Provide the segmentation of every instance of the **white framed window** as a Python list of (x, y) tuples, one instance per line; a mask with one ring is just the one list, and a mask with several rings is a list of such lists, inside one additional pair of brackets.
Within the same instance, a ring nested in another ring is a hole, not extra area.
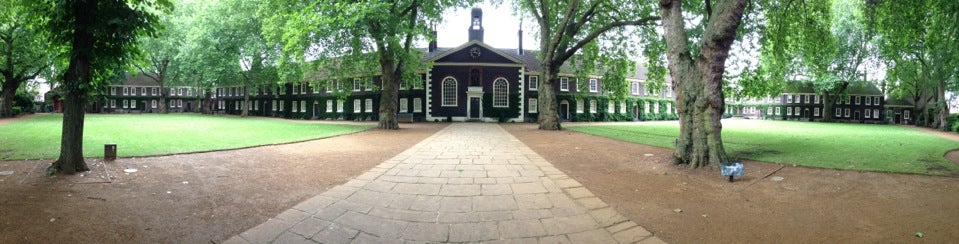
[(159, 88), (154, 87), (152, 89), (151, 87), (151, 91), (150, 95), (152, 96), (156, 96), (158, 89)]
[[(238, 102), (234, 102), (234, 110), (240, 110), (241, 108), (240, 104), (241, 106), (242, 101), (236, 101)], [(176, 106), (176, 101), (171, 101), (172, 108)]]
[(608, 104), (606, 112), (611, 113), (615, 113), (615, 103), (610, 101)]
[(767, 107), (767, 109), (766, 114), (768, 115), (773, 114), (773, 108), (771, 107)]
[(903, 117), (903, 118), (908, 120), (909, 118), (910, 120), (910, 110), (904, 110)]
[(333, 112), (333, 101), (331, 100), (326, 100), (326, 112), (331, 113), (329, 112)]
[(528, 113), (538, 113), (538, 100), (535, 98), (532, 98), (528, 99)]
[(442, 86), (441, 95), (442, 106), (457, 106), (457, 80), (452, 77), (447, 77), (443, 79), (441, 86)]
[(153, 109), (157, 108), (157, 100), (151, 100), (151, 108), (155, 108)]
[(787, 107), (786, 110), (786, 115), (790, 116), (793, 115), (793, 111), (792, 107)]
[(588, 102), (590, 103), (590, 107), (589, 109), (590, 113), (596, 113), (597, 111), (597, 101), (592, 99)]
[(820, 108), (816, 107), (815, 109), (814, 107), (814, 116), (818, 117), (819, 115), (820, 117)]
[(880, 96), (876, 96), (874, 97), (873, 98), (873, 104), (877, 106), (881, 105), (880, 104), (880, 100), (881, 98)]
[(867, 119), (872, 117), (871, 114), (871, 110), (869, 109), (864, 109), (864, 117), (867, 118)]
[(859, 105), (861, 104), (862, 96), (855, 96), (855, 105)]
[(278, 110), (280, 111), (284, 111), (285, 107), (285, 102), (284, 100), (280, 100), (279, 102), (279, 106)]
[(123, 100), (123, 107), (124, 109), (129, 108), (129, 100)]
[(671, 105), (672, 103), (667, 102), (666, 105), (666, 109), (667, 113), (672, 113), (672, 109)]
[(864, 101), (866, 106), (871, 105), (872, 105), (872, 101), (871, 97), (865, 97)]
[(422, 112), (422, 99), (420, 98), (414, 98), (413, 101), (413, 112)]
[(276, 100), (272, 100), (271, 104), (272, 106), (272, 111), (277, 111), (278, 104)]
[(129, 87), (123, 87), (122, 91), (122, 95), (124, 96), (128, 96), (129, 94)]
[(646, 114), (649, 114), (650, 112), (650, 104), (651, 103), (647, 102), (645, 104), (645, 110), (644, 110)]
[(844, 104), (846, 104), (846, 105), (850, 104), (851, 97), (847, 95), (848, 96), (845, 96)]
[(354, 99), (353, 102), (353, 112), (356, 113), (360, 113), (362, 110), (362, 101), (359, 99)]
[(873, 118), (878, 119), (882, 119), (881, 115), (879, 111), (881, 110), (877, 109), (873, 109)]
[(780, 115), (781, 113), (781, 107), (775, 107), (775, 113), (773, 114), (777, 115)]
[(560, 77), (560, 91), (569, 91), (569, 81), (568, 77)]
[(787, 103), (793, 103), (793, 95), (786, 95), (787, 97)]
[(293, 91), (292, 92), (293, 95), (298, 95), (300, 92), (300, 86), (296, 84), (292, 84)]
[(306, 101), (304, 100), (305, 101), (300, 101), (300, 112), (306, 112)]
[(336, 111), (339, 112), (344, 112), (343, 109), (343, 105), (344, 107), (343, 103), (344, 101), (337, 100), (336, 103)]
[(335, 90), (337, 84), (336, 81), (332, 81), (332, 80), (327, 82), (326, 93), (330, 93), (334, 90)]
[(640, 91), (639, 82), (631, 82), (630, 86), (630, 90), (632, 95), (639, 95)]
[(654, 113), (655, 113), (659, 114), (660, 112), (660, 106), (658, 102), (657, 102), (653, 104)]
[(850, 110), (849, 108), (845, 108), (844, 111), (844, 117), (848, 117), (846, 118), (850, 117)]
[(259, 102), (255, 100), (253, 102), (253, 110), (258, 111), (259, 109), (259, 105), (258, 107)]
[(508, 81), (503, 78), (497, 78), (493, 83), (493, 107), (508, 107)]
[[(297, 112), (299, 110), (298, 107), (299, 103), (296, 101), (292, 101), (292, 108), (291, 112)], [(295, 85), (294, 87), (296, 87)]]
[(110, 87), (110, 95), (114, 95), (115, 96), (117, 94), (116, 89), (116, 87)]
[(538, 76), (529, 76), (529, 90), (533, 91), (537, 91), (539, 86), (539, 81)]
[(820, 103), (821, 95), (814, 95), (814, 102), (815, 104), (819, 104)]
[(177, 95), (180, 96), (184, 95), (183, 94), (184, 89), (183, 88), (179, 88), (177, 91)]
[(579, 99), (576, 99), (576, 113), (583, 113), (584, 109), (584, 104), (583, 100)]
[(399, 85), (399, 89), (401, 90), (405, 90), (408, 89), (408, 82), (405, 80), (401, 80)]
[(625, 101), (624, 102), (620, 102), (619, 113), (624, 114), (626, 113), (626, 105), (627, 105)]
[(116, 105), (116, 101), (115, 99), (111, 99), (110, 102), (110, 108), (114, 108), (118, 107)]
[(839, 108), (835, 108), (835, 117), (841, 117), (841, 109)]
[(364, 111), (367, 112), (372, 112), (373, 108), (373, 100), (369, 98), (365, 100), (365, 106)]
[(408, 99), (406, 98), (402, 98), (400, 99), (399, 100), (399, 109), (398, 109), (400, 113), (407, 113), (408, 111)]
[(670, 88), (668, 85), (664, 91), (666, 97), (670, 97), (671, 98), (673, 93), (672, 92), (671, 86)]
[(589, 79), (588, 83), (589, 87), (589, 92), (596, 93), (594, 92), (598, 92), (598, 80), (596, 79)]
[(353, 91), (361, 91), (362, 89), (362, 81), (358, 78), (354, 78), (353, 81)]
[(182, 104), (182, 100), (177, 100), (178, 107), (182, 107), (183, 105)]
[(137, 107), (137, 101), (135, 100), (130, 100), (130, 107), (134, 109), (138, 108)]

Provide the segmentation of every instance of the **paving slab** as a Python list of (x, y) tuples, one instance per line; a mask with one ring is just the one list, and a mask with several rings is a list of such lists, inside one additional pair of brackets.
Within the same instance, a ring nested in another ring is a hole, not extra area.
[(646, 229), (625, 218), (594, 195), (580, 183), (566, 175), (496, 124), (482, 123), (455, 123), (352, 180), (309, 199), (257, 226), (227, 240), (231, 243), (426, 243), (449, 242), (518, 243), (663, 243)]

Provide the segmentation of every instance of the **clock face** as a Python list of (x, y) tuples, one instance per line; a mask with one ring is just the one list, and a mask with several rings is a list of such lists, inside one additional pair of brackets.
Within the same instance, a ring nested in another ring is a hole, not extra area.
[(470, 50), (470, 56), (475, 59), (475, 58), (479, 58), (481, 55), (482, 54), (480, 49), (477, 47), (475, 47)]

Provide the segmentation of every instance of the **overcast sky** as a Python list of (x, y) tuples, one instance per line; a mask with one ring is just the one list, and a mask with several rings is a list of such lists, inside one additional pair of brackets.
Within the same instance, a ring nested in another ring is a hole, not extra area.
[[(504, 3), (499, 6), (491, 6), (488, 1), (474, 6), (482, 8), (483, 12), (484, 42), (492, 47), (501, 48), (518, 48), (518, 37), (517, 33), (521, 22), (519, 18), (512, 15), (512, 8), (511, 3)], [(472, 7), (458, 9), (452, 9), (445, 12), (443, 18), (443, 22), (437, 24), (437, 43), (439, 47), (456, 47), (468, 42), (468, 29), (470, 26), (470, 14)], [(538, 49), (538, 42), (532, 38), (534, 25), (533, 20), (528, 19), (522, 22), (524, 34), (523, 41), (524, 49)]]

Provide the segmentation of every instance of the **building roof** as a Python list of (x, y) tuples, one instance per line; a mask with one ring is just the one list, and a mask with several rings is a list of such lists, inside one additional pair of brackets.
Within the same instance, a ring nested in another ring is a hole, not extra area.
[(906, 99), (902, 98), (898, 98), (890, 96), (890, 97), (886, 99), (885, 103), (885, 107), (904, 107), (911, 108), (915, 106), (913, 101)]
[[(850, 83), (845, 92), (850, 95), (876, 95), (880, 96), (884, 94), (874, 85), (870, 83), (862, 82), (853, 82), (855, 83)], [(810, 82), (792, 82), (788, 84), (784, 90), (784, 93), (807, 93), (820, 94), (814, 88), (813, 84)]]
[(142, 72), (137, 72), (135, 76), (126, 71), (124, 75), (125, 79), (122, 81), (121, 85), (128, 86), (160, 86), (157, 82)]

